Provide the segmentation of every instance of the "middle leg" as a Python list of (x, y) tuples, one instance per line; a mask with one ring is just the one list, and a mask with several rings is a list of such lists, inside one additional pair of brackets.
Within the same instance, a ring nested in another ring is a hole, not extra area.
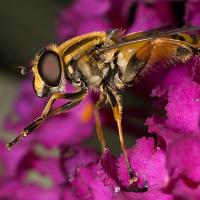
[(105, 104), (106, 100), (106, 96), (102, 93), (101, 93), (98, 100), (95, 105), (94, 116), (95, 114), (96, 129), (98, 137), (99, 140), (101, 145), (102, 151), (103, 152), (104, 152), (106, 147), (104, 135), (101, 125), (100, 117), (99, 114), (99, 110), (101, 107), (102, 106)]
[(125, 143), (122, 129), (122, 125), (121, 120), (122, 122), (122, 112), (121, 97), (115, 92), (111, 90), (108, 90), (107, 93), (108, 98), (112, 108), (115, 121), (116, 121), (118, 128), (118, 130), (120, 142), (121, 147), (124, 154), (125, 159), (127, 167), (129, 173), (130, 181), (130, 185), (136, 183), (138, 180), (138, 178), (133, 171), (128, 157), (127, 150)]

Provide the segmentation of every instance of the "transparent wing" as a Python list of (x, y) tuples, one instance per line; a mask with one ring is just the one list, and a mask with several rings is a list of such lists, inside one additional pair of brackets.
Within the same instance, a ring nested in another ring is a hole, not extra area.
[[(153, 39), (161, 37), (168, 37), (181, 34), (184, 33), (193, 33), (191, 34), (199, 33), (200, 29), (200, 26), (185, 26), (185, 27), (174, 29), (166, 29), (164, 30), (161, 28), (151, 30), (142, 32), (137, 32), (129, 34), (125, 36), (115, 44), (106, 46), (98, 50), (100, 52), (108, 51), (114, 49), (118, 49), (118, 48), (131, 45), (132, 47), (135, 43), (137, 50), (137, 43), (140, 43), (147, 42)], [(175, 39), (179, 39), (178, 37)]]

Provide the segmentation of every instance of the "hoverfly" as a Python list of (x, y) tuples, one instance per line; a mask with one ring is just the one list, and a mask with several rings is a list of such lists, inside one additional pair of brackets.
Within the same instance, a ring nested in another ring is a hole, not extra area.
[[(103, 150), (104, 151), (106, 147), (104, 136), (101, 126), (99, 115), (99, 110), (106, 102), (110, 103), (118, 129), (120, 144), (125, 157), (126, 162), (130, 177), (130, 183), (136, 183), (138, 179), (132, 169), (129, 161), (123, 136), (122, 126), (121, 122), (122, 118), (122, 107), (120, 91), (124, 87), (133, 85), (141, 74), (151, 66), (160, 61), (174, 59), (180, 62), (186, 62), (194, 55), (200, 54), (200, 42), (198, 34), (186, 34), (190, 32), (199, 31), (200, 27), (194, 26), (162, 31), (160, 29), (156, 29), (144, 32), (138, 32), (127, 35), (124, 35), (123, 31), (117, 30), (106, 32), (94, 32), (78, 36), (68, 40), (58, 46), (54, 44), (49, 45), (46, 49), (35, 56), (32, 66), (33, 76), (34, 74), (33, 87), (37, 96), (41, 97), (50, 96), (42, 113), (42, 114), (25, 128), (18, 137), (6, 145), (10, 148), (20, 140), (28, 135), (43, 123), (50, 117), (68, 111), (80, 103), (87, 94), (89, 88), (93, 88), (99, 91), (99, 100), (96, 102), (94, 110), (97, 134)], [(70, 82), (77, 90), (73, 93), (65, 93), (65, 86), (66, 82)], [(67, 103), (56, 108), (51, 107), (57, 99), (64, 99), (69, 101)]]

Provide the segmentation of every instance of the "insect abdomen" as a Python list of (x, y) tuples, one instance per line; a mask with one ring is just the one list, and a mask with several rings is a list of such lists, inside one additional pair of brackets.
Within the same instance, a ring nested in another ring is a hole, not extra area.
[[(196, 36), (194, 37), (183, 34), (185, 36), (184, 41), (168, 38), (157, 38), (147, 42), (141, 47), (138, 49), (136, 51), (130, 58), (126, 67), (125, 66), (125, 71), (123, 77), (122, 77), (124, 84), (133, 84), (138, 79), (139, 75), (142, 75), (147, 71), (156, 63), (158, 63), (162, 61), (168, 61), (172, 59), (175, 61), (182, 62), (187, 62), (193, 55), (198, 54), (199, 43), (198, 42), (195, 38), (197, 37)], [(188, 42), (185, 41), (187, 40)]]
[(183, 41), (188, 43), (196, 47), (199, 46), (200, 46), (200, 37), (198, 35), (192, 34), (194, 35), (184, 34), (175, 34), (170, 37), (173, 39)]

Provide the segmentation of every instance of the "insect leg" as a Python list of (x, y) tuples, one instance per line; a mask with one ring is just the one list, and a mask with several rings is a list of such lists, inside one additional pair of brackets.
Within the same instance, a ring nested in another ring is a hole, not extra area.
[(99, 113), (99, 109), (100, 109), (102, 105), (104, 105), (106, 101), (106, 97), (105, 95), (101, 93), (99, 98), (95, 105), (94, 116), (95, 114), (96, 129), (98, 137), (99, 140), (101, 144), (102, 150), (104, 152), (106, 146), (105, 144), (105, 140), (103, 131), (101, 125)]
[[(57, 114), (59, 114), (61, 110), (68, 110), (78, 104), (82, 99), (86, 93), (86, 90), (83, 90), (78, 92), (67, 94), (56, 93), (51, 96), (46, 105), (41, 115), (41, 116), (36, 119), (30, 124), (22, 131), (21, 132), (19, 136), (18, 136), (12, 141), (6, 145), (8, 149), (11, 149), (13, 145), (14, 145), (19, 141), (28, 135), (41, 125), (48, 117)], [(68, 99), (72, 101), (70, 103), (69, 101), (66, 105), (53, 109), (51, 108), (56, 99)]]
[(35, 128), (39, 127), (42, 122), (43, 122), (45, 118), (48, 114), (52, 105), (53, 104), (55, 100), (55, 96), (53, 95), (48, 101), (44, 109), (42, 114), (41, 115), (41, 116), (36, 119), (23, 130), (21, 131), (20, 135), (15, 138), (14, 140), (7, 144), (6, 145), (8, 149), (11, 149), (12, 147), (13, 146), (19, 141), (31, 133)]
[(82, 99), (78, 99), (78, 100), (71, 101), (66, 103), (67, 104), (63, 104), (63, 105), (52, 110), (49, 114), (49, 116), (59, 115), (60, 114), (69, 110), (74, 107), (82, 101)]
[(129, 172), (130, 180), (130, 185), (136, 183), (138, 180), (137, 176), (134, 173), (131, 167), (127, 152), (127, 150), (124, 139), (123, 134), (121, 120), (122, 122), (122, 110), (121, 99), (120, 95), (115, 92), (111, 90), (109, 91), (108, 89), (107, 93), (109, 102), (110, 102), (113, 112), (114, 117), (116, 122), (117, 122), (119, 136), (120, 142), (121, 147), (124, 154), (127, 167)]
[(69, 110), (74, 107), (78, 104), (80, 103), (87, 93), (87, 90), (86, 89), (82, 89), (81, 91), (73, 93), (64, 94), (60, 94), (59, 99), (65, 99), (70, 100), (70, 101), (58, 107), (51, 110), (49, 114), (49, 116), (57, 115)]

